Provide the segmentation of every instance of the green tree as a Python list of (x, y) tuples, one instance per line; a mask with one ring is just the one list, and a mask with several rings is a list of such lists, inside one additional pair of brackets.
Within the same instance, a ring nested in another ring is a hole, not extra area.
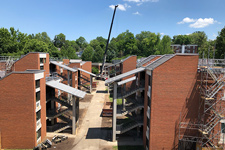
[(157, 34), (147, 31), (142, 31), (141, 33), (136, 35), (137, 43), (138, 50), (139, 56), (143, 56), (147, 57), (147, 56), (155, 54), (156, 51), (159, 51), (158, 46), (159, 48), (160, 40), (160, 35), (159, 33)]
[(219, 33), (219, 34), (216, 39), (216, 58), (224, 59), (225, 55), (225, 26)]
[(191, 44), (191, 40), (192, 41), (190, 36), (188, 35), (176, 35), (172, 37), (174, 38), (172, 40), (173, 44), (177, 44), (184, 45), (182, 44), (188, 45), (186, 44)]
[(86, 47), (81, 57), (83, 59), (81, 60), (88, 61), (92, 61), (93, 53), (93, 48), (91, 46), (87, 46), (87, 49)]
[(85, 38), (81, 36), (76, 40), (76, 42), (78, 45), (82, 50), (86, 48), (88, 45), (88, 44)]
[(24, 51), (23, 49), (24, 54), (26, 54), (30, 52), (47, 52), (48, 54), (48, 45), (45, 43), (36, 39), (31, 39), (27, 41), (24, 47)]
[(154, 53), (157, 55), (162, 54), (160, 55), (167, 54), (172, 54), (173, 52), (170, 47), (171, 45), (171, 39), (168, 35), (164, 35), (161, 41), (160, 40), (159, 49)]
[(55, 46), (55, 47), (60, 48), (65, 45), (66, 40), (66, 36), (62, 33), (61, 33), (57, 35), (56, 35), (53, 41), (53, 42)]
[(95, 50), (94, 54), (93, 55), (92, 61), (95, 62), (102, 62), (103, 60), (104, 52), (102, 48), (100, 48), (102, 47), (98, 45)]

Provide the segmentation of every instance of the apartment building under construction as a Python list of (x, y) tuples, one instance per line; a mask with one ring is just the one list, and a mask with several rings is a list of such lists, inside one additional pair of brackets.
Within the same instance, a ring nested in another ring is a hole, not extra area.
[[(169, 55), (165, 55), (149, 56), (137, 64), (137, 68), (106, 80), (106, 84), (113, 84), (113, 112), (112, 135), (112, 140), (115, 141), (117, 134), (122, 134), (134, 129), (143, 133), (143, 139), (144, 147), (149, 150), (162, 149), (195, 149), (218, 148), (222, 149), (224, 143), (224, 106), (223, 102), (224, 98), (223, 85), (224, 87), (223, 69), (214, 63), (214, 69), (208, 67), (204, 65), (199, 66), (198, 63), (199, 59), (197, 54), (173, 54)], [(123, 102), (122, 105), (117, 105), (117, 100), (122, 98)], [(123, 86), (130, 82), (131, 86), (125, 90)], [(132, 75), (130, 78), (125, 78)]]
[(32, 148), (45, 139), (46, 135), (46, 131), (57, 132), (62, 132), (63, 130), (70, 129), (72, 134), (76, 134), (79, 120), (79, 99), (85, 98), (86, 92), (80, 90), (78, 86), (81, 86), (82, 74), (84, 73), (89, 75), (89, 84), (92, 85), (92, 77), (95, 75), (81, 68), (73, 68), (69, 67), (70, 63), (68, 64), (58, 61), (49, 61), (49, 53), (43, 53), (33, 52), (35, 53), (30, 53), (15, 61), (1, 62), (1, 66), (6, 66), (1, 68), (1, 72), (4, 73), (0, 80), (0, 119), (1, 141), (2, 148), (6, 148), (10, 149), (15, 148)]

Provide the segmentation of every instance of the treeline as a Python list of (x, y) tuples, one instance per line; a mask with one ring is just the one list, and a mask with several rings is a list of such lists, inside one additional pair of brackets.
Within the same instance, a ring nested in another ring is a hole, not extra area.
[[(26, 54), (30, 52), (46, 52), (50, 54), (50, 57), (54, 57), (74, 59), (78, 58), (76, 52), (83, 51), (82, 60), (97, 62), (102, 62), (104, 53), (106, 47), (107, 39), (102, 37), (98, 37), (92, 40), (88, 43), (83, 36), (78, 38), (78, 39), (70, 41), (71, 40), (66, 40), (66, 36), (62, 33), (55, 36), (53, 40), (50, 38), (46, 32), (28, 35), (17, 30), (15, 30), (12, 26), (9, 30), (5, 28), (0, 28), (0, 56), (18, 56)], [(106, 61), (110, 63), (112, 59), (121, 58), (130, 55), (135, 55), (139, 56), (146, 57), (150, 55), (169, 54), (173, 53), (170, 47), (171, 44), (196, 44), (200, 47), (198, 47), (200, 57), (202, 57), (204, 52), (206, 58), (209, 51), (211, 59), (215, 53), (215, 58), (224, 58), (225, 48), (225, 28), (223, 28), (216, 39), (217, 40), (208, 40), (207, 35), (203, 32), (198, 31), (188, 35), (175, 35), (172, 39), (167, 35), (161, 36), (158, 32), (158, 34), (147, 31), (143, 31), (139, 34), (135, 35), (128, 30), (120, 34), (116, 37), (111, 39), (108, 48)]]

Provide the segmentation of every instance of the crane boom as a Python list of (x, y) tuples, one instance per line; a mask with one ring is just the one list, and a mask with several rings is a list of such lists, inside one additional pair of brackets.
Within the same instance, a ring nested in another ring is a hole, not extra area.
[(101, 70), (100, 75), (101, 76), (103, 72), (104, 67), (106, 59), (108, 46), (110, 38), (112, 28), (115, 14), (116, 10), (116, 9), (118, 6), (119, 5), (115, 5), (114, 11), (112, 19), (109, 33), (108, 37), (105, 51), (103, 61)]

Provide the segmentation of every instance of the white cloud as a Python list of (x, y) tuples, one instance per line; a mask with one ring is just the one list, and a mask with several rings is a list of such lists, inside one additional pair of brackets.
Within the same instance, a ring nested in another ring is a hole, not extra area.
[(160, 33), (161, 35), (165, 35), (165, 33)]
[(140, 3), (138, 4), (145, 2), (158, 2), (160, 0), (123, 0), (129, 2)]
[[(125, 3), (124, 5), (122, 4), (118, 4), (118, 9), (122, 11), (126, 11), (127, 8), (131, 8), (131, 6)], [(116, 5), (110, 5), (109, 7), (113, 10), (114, 10), (115, 6)]]
[(194, 28), (203, 28), (211, 24), (215, 24), (216, 23), (220, 24), (221, 23), (217, 21), (212, 18), (207, 18), (201, 19), (203, 18), (195, 19), (191, 18), (187, 17), (185, 18), (181, 21), (176, 23), (178, 24), (191, 23), (189, 26), (189, 27)]
[(212, 18), (203, 18), (205, 19), (199, 18), (197, 21), (192, 24), (189, 25), (189, 27), (194, 28), (203, 28), (211, 24), (213, 24), (217, 22), (218, 21), (216, 21)]
[(188, 33), (185, 35), (190, 35), (192, 33)]
[(143, 4), (144, 3), (138, 3), (137, 6), (139, 6)]
[(136, 15), (141, 15), (138, 11), (132, 14)]
[(181, 22), (176, 23), (179, 24), (181, 24), (195, 22), (197, 20), (193, 19), (192, 19), (188, 17), (184, 18)]
[(214, 33), (213, 32), (213, 37), (217, 37), (218, 36)]

